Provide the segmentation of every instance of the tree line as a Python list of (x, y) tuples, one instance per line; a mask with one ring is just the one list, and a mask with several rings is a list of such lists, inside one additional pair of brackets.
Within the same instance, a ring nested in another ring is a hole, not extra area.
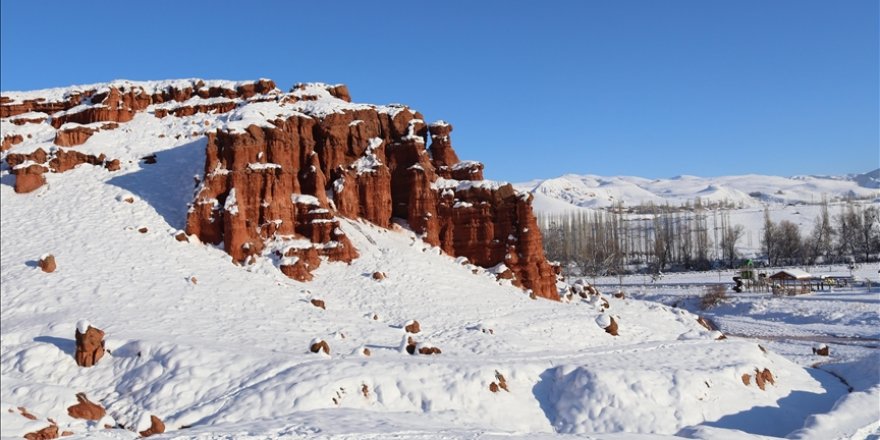
[[(716, 267), (737, 267), (742, 261), (736, 247), (746, 233), (744, 226), (732, 223), (728, 210), (710, 210), (697, 200), (692, 209), (685, 210), (667, 205), (645, 205), (635, 212), (619, 204), (606, 210), (581, 210), (538, 216), (544, 239), (545, 252), (549, 258), (575, 268), (579, 273), (590, 276), (615, 275), (645, 271), (654, 273), (672, 270), (706, 270)], [(877, 207), (850, 203), (842, 205), (839, 215), (830, 215), (828, 201), (824, 200), (811, 232), (803, 234), (797, 225), (787, 220), (776, 223), (770, 219), (769, 210), (765, 209), (764, 224), (760, 239), (764, 258), (768, 264), (807, 264), (875, 260), (880, 252), (880, 221)]]
[(865, 206), (849, 202), (842, 205), (838, 214), (831, 215), (827, 200), (823, 200), (819, 213), (815, 219), (811, 230), (803, 233), (796, 223), (786, 220), (776, 223), (771, 220), (768, 209), (764, 210), (764, 221), (761, 240), (762, 251), (770, 265), (810, 265), (818, 263), (842, 263), (875, 261), (880, 253), (880, 209), (876, 206)]

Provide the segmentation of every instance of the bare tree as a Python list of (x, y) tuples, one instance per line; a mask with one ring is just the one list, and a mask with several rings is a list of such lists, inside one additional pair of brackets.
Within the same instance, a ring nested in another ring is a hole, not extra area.
[(774, 246), (777, 250), (778, 258), (788, 264), (794, 264), (800, 262), (802, 257), (802, 243), (799, 228), (796, 223), (786, 220), (782, 220), (778, 226), (778, 232), (774, 239), (775, 242)]
[(769, 212), (769, 207), (765, 205), (764, 212), (764, 222), (762, 234), (762, 249), (767, 258), (768, 262), (773, 265), (777, 265), (779, 257), (776, 250), (775, 245), (776, 242), (774, 238), (777, 233), (776, 229), (777, 227), (771, 219)]
[(853, 226), (857, 228), (858, 242), (854, 245), (860, 258), (864, 256), (864, 261), (871, 261), (872, 254), (880, 253), (880, 211), (875, 205), (862, 210), (859, 223)]
[(730, 222), (729, 215), (722, 217), (722, 234), (721, 243), (723, 258), (727, 263), (728, 267), (733, 267), (737, 258), (736, 247), (736, 243), (741, 239), (744, 234), (744, 227), (741, 225), (732, 225)]

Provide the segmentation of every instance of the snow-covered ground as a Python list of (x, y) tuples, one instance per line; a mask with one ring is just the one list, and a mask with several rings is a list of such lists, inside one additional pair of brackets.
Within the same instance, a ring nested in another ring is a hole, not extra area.
[[(160, 119), (144, 112), (115, 130), (97, 133), (77, 150), (119, 158), (124, 166), (116, 174), (86, 164), (63, 174), (46, 174), (48, 184), (29, 194), (14, 194), (7, 170), (0, 179), (0, 435), (14, 439), (47, 426), (50, 418), (76, 438), (135, 439), (156, 414), (168, 428), (159, 438), (326, 438), (330, 439), (543, 438), (564, 434), (603, 439), (700, 438), (759, 438), (764, 435), (825, 439), (840, 435), (875, 435), (877, 418), (868, 402), (877, 398), (877, 380), (847, 380), (854, 392), (838, 379), (862, 370), (874, 374), (863, 347), (832, 347), (832, 361), (845, 358), (848, 362), (813, 368), (785, 342), (757, 339), (757, 335), (716, 340), (716, 334), (698, 325), (696, 313), (666, 304), (666, 295), (678, 297), (687, 289), (673, 288), (616, 298), (606, 291), (607, 311), (599, 297), (561, 302), (535, 300), (487, 271), (443, 255), (402, 228), (387, 230), (354, 220), (340, 225), (361, 254), (352, 264), (323, 263), (308, 284), (285, 278), (268, 259), (247, 267), (236, 266), (220, 248), (175, 240), (174, 233), (182, 228), (195, 176), (204, 170), (204, 131), (231, 122), (212, 114)], [(876, 339), (876, 293), (853, 293), (855, 301), (828, 298), (845, 316), (830, 324)], [(74, 361), (74, 332), (80, 318), (105, 331), (108, 354), (93, 368), (79, 368)], [(103, 421), (85, 422), (66, 413), (81, 391), (109, 412)], [(419, 320), (418, 342), (442, 349), (441, 355), (412, 355), (402, 350), (408, 320)], [(53, 143), (45, 126), (28, 124), (14, 130), (33, 130), (32, 136), (11, 151), (26, 151)], [(53, 273), (42, 273), (35, 261), (48, 252), (55, 256), (59, 268)], [(761, 390), (755, 385), (755, 370), (771, 371), (775, 381)], [(316, 337), (329, 343), (330, 355), (308, 352)], [(620, 336), (612, 336), (597, 324), (615, 318)], [(765, 320), (756, 311), (743, 327), (755, 328)], [(502, 375), (509, 390), (489, 391)], [(856, 324), (849, 308), (866, 304)], [(138, 160), (149, 153), (158, 156), (153, 166)], [(326, 310), (311, 305), (311, 299), (323, 299)], [(370, 276), (378, 270), (388, 275), (379, 282)], [(791, 318), (793, 329), (806, 320)], [(22, 407), (37, 420), (22, 416)], [(743, 374), (754, 378), (747, 387)]]
[[(628, 297), (655, 302), (690, 311), (708, 319), (729, 338), (758, 341), (763, 347), (807, 368), (816, 376), (827, 371), (839, 379), (851, 392), (842, 395), (829, 413), (810, 416), (802, 429), (789, 433), (789, 438), (876, 438), (880, 433), (880, 324), (880, 279), (877, 264), (863, 264), (853, 270), (843, 266), (815, 266), (809, 269), (816, 275), (853, 276), (859, 286), (836, 287), (796, 296), (783, 296), (759, 292), (734, 293), (730, 290), (732, 271), (665, 274), (662, 279), (653, 282), (642, 276), (595, 279), (597, 285), (609, 290), (623, 290)], [(699, 298), (718, 283), (728, 288), (727, 299), (716, 306), (703, 309)], [(819, 356), (812, 350), (824, 347), (829, 347), (830, 356)]]

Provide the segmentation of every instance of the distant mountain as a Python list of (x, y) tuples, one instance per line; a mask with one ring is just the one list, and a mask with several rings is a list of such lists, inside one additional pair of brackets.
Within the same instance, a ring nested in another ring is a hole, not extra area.
[(665, 179), (650, 179), (628, 176), (606, 177), (602, 176), (568, 174), (556, 178), (535, 180), (515, 184), (515, 188), (533, 193), (535, 210), (543, 212), (555, 212), (579, 208), (606, 208), (621, 202), (628, 207), (647, 203), (678, 205), (695, 202), (698, 197), (703, 204), (724, 204), (739, 207), (756, 207), (766, 203), (783, 204), (819, 203), (823, 196), (832, 201), (851, 197), (862, 199), (880, 198), (880, 169), (863, 174), (842, 176), (801, 176), (787, 177), (760, 175), (727, 176), (706, 178), (686, 175)]
[(852, 180), (856, 182), (860, 186), (865, 188), (880, 189), (880, 167), (870, 172), (853, 176), (852, 175)]

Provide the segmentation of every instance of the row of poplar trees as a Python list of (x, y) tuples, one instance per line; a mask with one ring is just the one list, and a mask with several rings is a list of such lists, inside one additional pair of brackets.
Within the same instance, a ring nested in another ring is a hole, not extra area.
[[(669, 270), (705, 270), (715, 267), (738, 267), (741, 261), (736, 248), (746, 231), (744, 227), (731, 223), (729, 210), (708, 210), (697, 201), (693, 208), (684, 209), (667, 205), (641, 206), (637, 214), (618, 205), (606, 210), (576, 210), (565, 213), (539, 216), (546, 253), (549, 259), (575, 267), (580, 274), (591, 276), (614, 275), (644, 271), (656, 273)], [(821, 263), (872, 261), (880, 255), (880, 226), (877, 207), (851, 203), (842, 204), (838, 215), (830, 214), (828, 201), (824, 200), (811, 230), (805, 232), (796, 224), (787, 220), (773, 223), (767, 208), (761, 237), (762, 250), (767, 263), (773, 265), (797, 265)]]

